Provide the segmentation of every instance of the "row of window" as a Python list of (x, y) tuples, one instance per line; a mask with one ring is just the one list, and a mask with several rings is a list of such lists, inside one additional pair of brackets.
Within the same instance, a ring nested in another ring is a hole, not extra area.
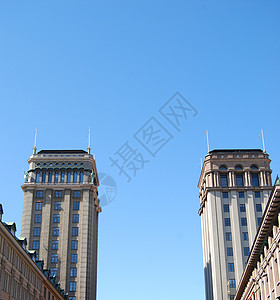
[[(41, 223), (42, 219), (42, 215), (40, 214), (35, 214), (34, 219), (34, 223)], [(72, 222), (75, 223), (79, 223), (79, 214), (73, 214), (72, 217)], [(53, 217), (53, 223), (60, 223), (60, 216), (59, 214), (55, 214)]]
[[(228, 192), (223, 192), (222, 194), (222, 198), (229, 198)], [(258, 191), (253, 194), (255, 194), (255, 198), (260, 198), (261, 196), (259, 191)], [(239, 192), (239, 198), (244, 198), (244, 192)]]
[[(246, 212), (246, 208), (245, 204), (240, 204), (240, 212)], [(256, 204), (256, 211), (258, 212), (262, 212), (262, 208), (261, 204)], [(224, 212), (229, 212), (229, 204), (224, 204)]]
[[(243, 187), (244, 186), (243, 173), (237, 173), (236, 175), (235, 173), (236, 182), (236, 186), (241, 187)], [(224, 173), (225, 174), (221, 173), (220, 175), (220, 179), (221, 187), (228, 187), (228, 174)], [(251, 173), (252, 186), (254, 187), (258, 187), (259, 185), (259, 173)]]
[[(77, 254), (71, 254), (71, 258), (70, 259), (71, 263), (77, 263), (78, 259), (78, 258)], [(56, 254), (52, 254), (51, 257), (51, 263), (58, 263), (58, 255)]]
[[(60, 183), (65, 183), (65, 182), (69, 183), (71, 182), (76, 183), (78, 182), (83, 183), (84, 173), (82, 172), (72, 172), (74, 173), (68, 172), (61, 172), (60, 175)], [(35, 182), (38, 183), (47, 183), (45, 182), (52, 183), (54, 179), (54, 183), (58, 183), (59, 181), (59, 174), (58, 172), (54, 172), (54, 173), (50, 171), (51, 172), (41, 172), (43, 173), (38, 172), (36, 173), (36, 177)], [(71, 176), (73, 173), (73, 177)], [(41, 175), (42, 173), (42, 177)]]
[[(43, 166), (48, 166), (46, 165), (51, 166), (53, 166), (53, 163), (52, 162), (50, 163), (46, 164), (48, 163), (43, 163)], [(62, 163), (58, 164), (60, 163), (55, 163), (55, 166), (60, 166), (58, 165), (65, 166), (65, 163)], [(78, 166), (78, 164), (79, 163), (74, 163), (74, 166)], [(41, 163), (37, 163), (37, 166), (41, 166)], [(83, 166), (84, 164), (85, 163), (80, 163), (79, 165)], [(73, 164), (69, 163), (66, 165), (70, 166)]]
[[(244, 256), (249, 256), (250, 252), (250, 251), (249, 247), (244, 247), (243, 250)], [(227, 247), (227, 256), (233, 256), (233, 248), (231, 247)]]
[[(37, 211), (41, 211), (42, 209), (42, 205), (44, 204), (40, 201), (37, 201), (35, 204), (35, 210)], [(61, 203), (60, 201), (56, 201), (54, 204), (54, 210), (61, 210)], [(80, 202), (76, 201), (74, 202), (73, 203), (73, 210), (79, 210), (80, 208)]]
[[(235, 168), (235, 170), (239, 171), (243, 170), (243, 167), (240, 165), (236, 165)], [(253, 170), (257, 170), (259, 169), (257, 165), (251, 165), (250, 169)], [(227, 170), (227, 166), (225, 165), (223, 165), (218, 168), (221, 170)]]
[[(44, 195), (42, 190), (38, 190), (37, 192), (36, 190), (36, 197), (39, 198), (43, 198)], [(54, 197), (57, 198), (61, 198), (62, 196), (62, 191), (55, 191)], [(80, 197), (81, 196), (81, 192), (79, 191), (74, 191), (73, 193), (73, 197), (76, 198)]]
[[(231, 226), (231, 223), (230, 218), (226, 218), (224, 219), (225, 225), (226, 226)], [(247, 226), (247, 218), (241, 218), (241, 226)], [(260, 226), (262, 219), (263, 218), (257, 218), (257, 222), (258, 226)]]
[[(33, 243), (33, 250), (39, 250), (40, 245), (40, 241), (38, 240), (34, 240)], [(73, 240), (71, 243), (71, 249), (74, 250), (78, 250), (78, 242), (77, 240)], [(51, 249), (54, 250), (58, 250), (59, 245), (59, 241), (52, 241), (52, 244)]]
[[(72, 236), (78, 236), (79, 234), (79, 227), (73, 227), (72, 230)], [(52, 235), (55, 236), (59, 236), (59, 227), (55, 227), (54, 226)], [(34, 230), (34, 236), (36, 236), (35, 233), (35, 231), (37, 232), (37, 229), (35, 229), (39, 227), (35, 227)], [(39, 236), (40, 236), (40, 234), (39, 232), (39, 235), (38, 234), (36, 235)], [(40, 227), (38, 231), (41, 232), (40, 231)]]
[[(232, 241), (232, 236), (231, 232), (226, 232), (226, 241)], [(242, 238), (244, 241), (248, 240), (248, 232), (242, 232)]]

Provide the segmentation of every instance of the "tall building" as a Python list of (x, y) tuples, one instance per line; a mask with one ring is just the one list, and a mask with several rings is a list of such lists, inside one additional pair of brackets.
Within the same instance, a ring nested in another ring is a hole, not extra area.
[(240, 280), (259, 226), (262, 219), (262, 214), (265, 209), (272, 188), (271, 179), (270, 159), (266, 153), (261, 150), (254, 149), (238, 150), (214, 150), (209, 152), (205, 157), (198, 185), (199, 189), (200, 205), (199, 214), (201, 218), (204, 264), (206, 299), (209, 300), (233, 300), (236, 291), (236, 287)]
[(28, 248), (37, 251), (39, 259), (43, 259), (46, 265), (50, 270), (52, 276), (56, 276), (56, 279), (69, 295), (69, 300), (96, 300), (97, 258), (98, 214), (101, 210), (97, 196), (98, 179), (95, 161), (91, 153), (81, 150), (43, 150), (36, 153), (35, 149), (28, 161), (29, 165), (29, 170), (22, 188), (24, 192), (24, 198), (21, 235), (28, 239)]

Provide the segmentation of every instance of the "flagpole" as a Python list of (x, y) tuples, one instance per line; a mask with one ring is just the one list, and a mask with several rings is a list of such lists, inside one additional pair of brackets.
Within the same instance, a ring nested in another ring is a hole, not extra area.
[(265, 148), (265, 144), (264, 139), (263, 129), (261, 129), (262, 140), (263, 146), (263, 152), (265, 153), (266, 152)]
[(207, 146), (208, 152), (209, 154), (209, 143), (208, 130), (206, 130)]
[(37, 127), (35, 131), (34, 145), (33, 150), (33, 154), (36, 154), (36, 150), (37, 150), (36, 146), (37, 138)]

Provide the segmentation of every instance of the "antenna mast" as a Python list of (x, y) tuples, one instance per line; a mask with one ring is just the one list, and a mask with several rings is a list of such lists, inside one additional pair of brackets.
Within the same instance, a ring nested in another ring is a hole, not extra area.
[(263, 129), (261, 129), (262, 140), (263, 146), (263, 152), (266, 153), (265, 146), (264, 138)]
[(208, 130), (206, 130), (207, 146), (208, 152), (209, 154), (209, 143)]
[(33, 150), (33, 154), (36, 154), (36, 150), (37, 150), (36, 146), (37, 138), (37, 127), (35, 131), (34, 145)]
[(88, 149), (87, 147), (88, 151), (88, 154), (90, 154), (91, 147), (90, 146), (90, 128), (89, 126), (88, 133)]

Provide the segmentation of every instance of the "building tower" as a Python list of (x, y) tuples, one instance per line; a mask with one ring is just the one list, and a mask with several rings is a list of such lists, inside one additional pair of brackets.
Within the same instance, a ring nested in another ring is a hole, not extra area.
[(27, 238), (29, 248), (38, 252), (38, 258), (44, 260), (46, 266), (50, 269), (51, 275), (56, 276), (62, 288), (69, 293), (69, 300), (96, 300), (97, 258), (98, 214), (101, 210), (97, 196), (98, 179), (95, 161), (88, 148), (88, 152), (81, 150), (43, 150), (36, 153), (36, 148), (28, 161), (29, 165), (29, 170), (22, 188), (24, 192), (24, 198), (21, 235)]
[(272, 188), (271, 179), (270, 159), (266, 153), (261, 150), (249, 149), (251, 150), (214, 150), (209, 152), (205, 157), (198, 185), (199, 189), (200, 205), (199, 214), (201, 218), (204, 264), (206, 299), (209, 300), (230, 300), (234, 299), (236, 288), (240, 280), (252, 245), (259, 225), (262, 219), (262, 214), (265, 209)]

